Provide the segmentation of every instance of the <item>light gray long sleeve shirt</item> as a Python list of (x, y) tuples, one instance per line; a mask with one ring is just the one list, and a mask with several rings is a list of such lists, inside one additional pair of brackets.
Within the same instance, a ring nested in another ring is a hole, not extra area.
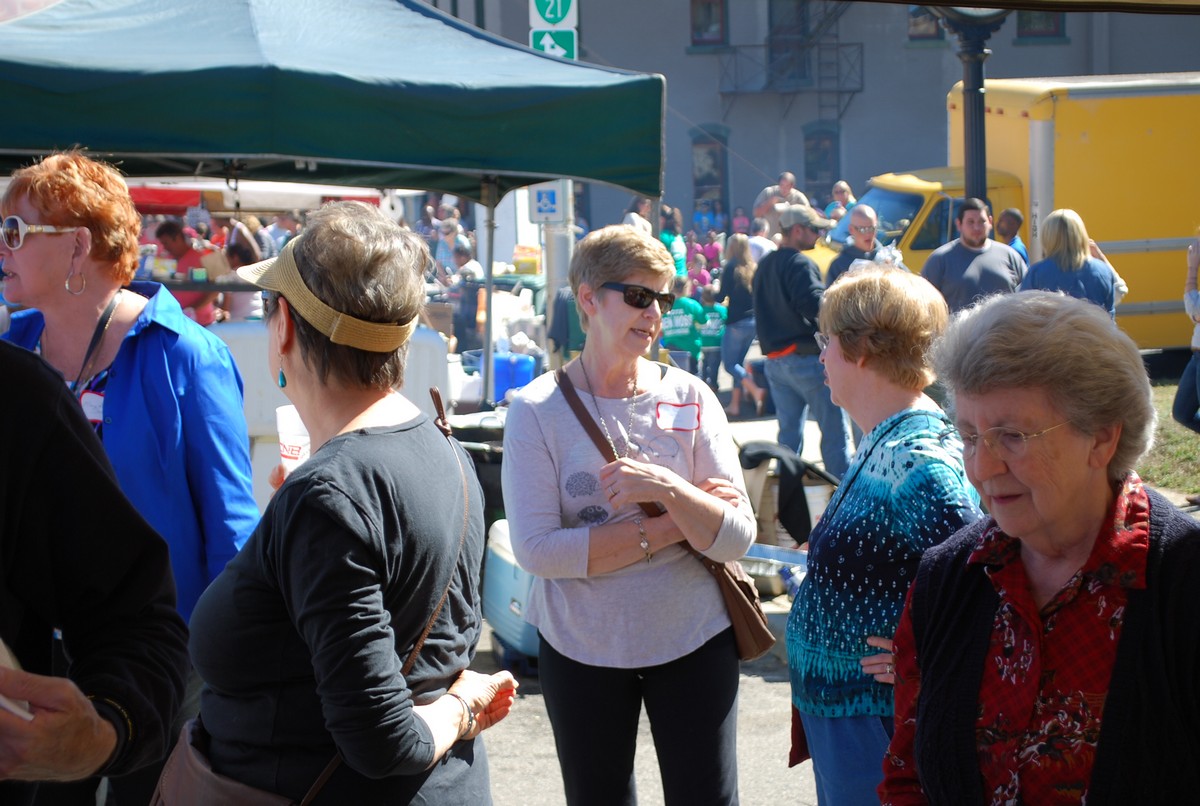
[[(537, 577), (525, 615), (558, 652), (587, 665), (632, 668), (661, 664), (694, 651), (731, 624), (716, 583), (698, 560), (677, 543), (654, 554), (652, 562), (638, 562), (609, 574), (586, 576), (592, 527), (631, 520), (643, 512), (632, 503), (614, 512), (597, 478), (606, 461), (578, 422), (551, 372), (524, 387), (510, 406), (505, 425), (502, 482), (513, 550), (519, 564)], [(729, 478), (743, 495), (740, 506), (725, 505), (723, 522), (712, 545), (703, 553), (720, 562), (742, 557), (757, 533), (736, 451), (722, 407), (711, 391), (697, 377), (671, 367), (656, 387), (631, 399), (592, 398), (585, 390), (579, 395), (594, 418), (598, 410), (619, 449), (631, 438), (631, 458), (662, 465), (695, 484), (712, 477)], [(633, 406), (632, 434), (626, 434)]]

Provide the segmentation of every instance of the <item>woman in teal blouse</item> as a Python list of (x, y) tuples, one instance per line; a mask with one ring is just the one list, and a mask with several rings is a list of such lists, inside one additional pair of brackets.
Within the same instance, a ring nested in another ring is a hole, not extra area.
[[(805, 735), (814, 766), (820, 804), (878, 803), (874, 789), (882, 778), (882, 761), (892, 730), (892, 673), (890, 643), (915, 569), (923, 551), (979, 517), (978, 496), (968, 484), (962, 461), (962, 445), (944, 412), (922, 390), (934, 380), (926, 353), (948, 324), (948, 309), (938, 291), (924, 279), (899, 269), (874, 268), (850, 272), (824, 294), (817, 337), (833, 402), (845, 408), (864, 433), (855, 457), (809, 540), (808, 572), (794, 603), (786, 631), (793, 706), (794, 736)], [(801, 760), (793, 746), (793, 763)]]

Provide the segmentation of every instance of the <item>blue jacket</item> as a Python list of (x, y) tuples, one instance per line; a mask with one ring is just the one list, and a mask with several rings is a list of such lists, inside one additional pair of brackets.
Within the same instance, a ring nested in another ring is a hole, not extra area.
[[(150, 300), (128, 333), (109, 371), (104, 403), (103, 443), (123, 491), (137, 509), (168, 543), (177, 588), (179, 612), (187, 621), (199, 596), (243, 545), (260, 518), (253, 496), (248, 432), (244, 415), (242, 380), (225, 343), (186, 317), (170, 293), (158, 283), (138, 282), (128, 287)], [(35, 349), (45, 325), (41, 311), (30, 309), (15, 314), (5, 339), (28, 349)]]

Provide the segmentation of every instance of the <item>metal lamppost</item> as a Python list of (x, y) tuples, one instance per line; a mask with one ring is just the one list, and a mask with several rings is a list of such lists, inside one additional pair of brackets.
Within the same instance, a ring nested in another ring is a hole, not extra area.
[(962, 7), (931, 7), (930, 11), (941, 18), (943, 26), (959, 38), (959, 57), (963, 64), (963, 92), (965, 180), (965, 196), (983, 199), (987, 197), (984, 85), (983, 63), (992, 52), (983, 45), (993, 32), (999, 30), (1010, 11), (1001, 9)]

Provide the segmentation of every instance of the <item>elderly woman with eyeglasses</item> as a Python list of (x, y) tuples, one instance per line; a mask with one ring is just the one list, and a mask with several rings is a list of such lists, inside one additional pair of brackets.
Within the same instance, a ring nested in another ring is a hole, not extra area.
[(579, 243), (568, 274), (587, 340), (582, 355), (558, 373), (541, 376), (519, 392), (506, 419), (502, 472), (504, 496), (515, 558), (536, 578), (525, 616), (540, 632), (539, 673), (569, 805), (635, 803), (633, 766), (639, 715), (644, 704), (651, 725), (667, 804), (732, 804), (737, 802), (736, 732), (739, 661), (728, 613), (715, 581), (693, 551), (719, 562), (740, 558), (755, 536), (755, 523), (722, 407), (710, 389), (695, 375), (645, 359), (675, 298), (666, 291), (675, 275), (673, 259), (661, 243), (627, 226), (612, 226), (591, 233)]
[(825, 293), (819, 315), (820, 359), (834, 404), (844, 407), (865, 435), (850, 466), (809, 538), (808, 572), (795, 599), (786, 630), (793, 708), (793, 765), (812, 755), (819, 804), (836, 806), (872, 803), (882, 774), (881, 763), (891, 734), (892, 706), (890, 639), (898, 622), (905, 595), (922, 552), (979, 517), (978, 496), (967, 484), (960, 447), (946, 415), (922, 390), (934, 380), (928, 358), (929, 347), (946, 326), (949, 316), (945, 301), (929, 282), (904, 270), (874, 267), (849, 271)]
[(282, 483), (245, 547), (199, 601), (193, 620), (190, 652), (205, 682), (200, 721), (191, 728), (191, 738), (220, 775), (300, 802), (329, 764), (334, 768), (314, 804), (491, 803), (487, 756), (479, 734), (508, 714), (516, 685), (508, 672), (485, 676), (468, 670), (481, 630), (479, 575), (484, 543), (482, 493), (466, 453), (400, 392), (408, 343), (424, 303), (423, 272), (431, 257), (423, 238), (396, 225), (376, 208), (355, 201), (328, 204), (311, 214), (304, 232), (286, 243), (278, 257), (238, 269), (239, 277), (269, 291), (265, 311), (272, 379), (295, 406), (310, 436), (311, 456)]
[(955, 419), (964, 441), (967, 472), (991, 515), (924, 555), (896, 635), (896, 732), (886, 759), (881, 799), (890, 804), (1049, 803), (1128, 804), (1193, 802), (1200, 787), (1200, 685), (1200, 526), (1143, 483), (1133, 468), (1152, 443), (1156, 419), (1148, 377), (1137, 347), (1098, 305), (1062, 294), (1030, 292), (990, 298), (961, 314), (937, 349), (935, 363), (954, 403)]
[[(26, 308), (14, 315), (5, 339), (38, 353), (59, 373), (99, 435), (125, 495), (168, 543), (181, 616), (188, 621), (199, 595), (244, 544), (260, 515), (252, 493), (248, 431), (243, 412), (242, 381), (226, 344), (185, 316), (167, 288), (154, 282), (133, 282), (139, 254), (140, 219), (121, 175), (109, 165), (74, 151), (50, 155), (36, 164), (15, 171), (0, 203), (4, 223), (0, 245), (6, 300)], [(148, 802), (157, 777), (156, 769), (116, 780), (115, 789), (123, 801)], [(192, 674), (178, 722), (196, 712), (201, 681)]]

